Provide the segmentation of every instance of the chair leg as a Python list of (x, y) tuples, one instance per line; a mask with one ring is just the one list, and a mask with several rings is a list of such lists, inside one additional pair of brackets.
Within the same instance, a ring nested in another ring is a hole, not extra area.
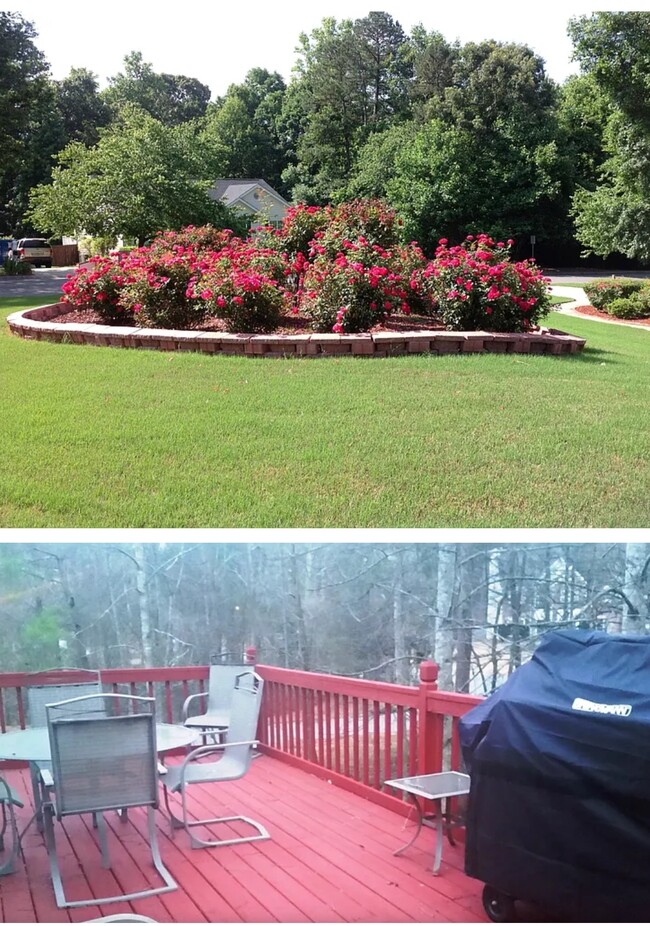
[[(163, 886), (125, 894), (101, 898), (92, 897), (86, 900), (68, 901), (65, 896), (56, 849), (54, 826), (54, 810), (52, 804), (48, 802), (43, 807), (43, 817), (45, 838), (50, 864), (51, 875), (57, 906), (61, 908), (79, 907), (91, 905), (102, 905), (116, 902), (136, 900), (171, 891), (176, 889), (178, 885), (162, 862), (158, 845), (155, 824), (154, 807), (147, 807), (148, 819), (148, 833), (153, 865), (163, 881)], [(103, 815), (98, 813), (98, 825), (101, 841), (104, 824)]]
[(0, 849), (4, 849), (4, 838), (8, 826), (11, 834), (11, 846), (8, 857), (0, 866), (0, 876), (11, 873), (15, 871), (15, 862), (20, 851), (21, 851), (20, 842), (14, 809), (12, 804), (2, 800), (2, 831), (0, 835)]
[(41, 780), (39, 766), (35, 763), (30, 763), (30, 773), (34, 803), (35, 813), (34, 815), (36, 820), (38, 831), (42, 833), (44, 828), (43, 819), (43, 807), (44, 787)]
[[(242, 815), (196, 820), (190, 820), (187, 811), (185, 789), (181, 790), (182, 819), (178, 818), (171, 810), (168, 798), (168, 790), (163, 783), (163, 788), (165, 803), (170, 819), (173, 834), (174, 829), (183, 827), (189, 836), (191, 848), (215, 847), (245, 843), (270, 839), (270, 835), (264, 826), (250, 818)], [(232, 822), (241, 821), (252, 827), (255, 831), (254, 835), (243, 837), (235, 837), (227, 839), (203, 840), (196, 836), (191, 831), (192, 827)]]

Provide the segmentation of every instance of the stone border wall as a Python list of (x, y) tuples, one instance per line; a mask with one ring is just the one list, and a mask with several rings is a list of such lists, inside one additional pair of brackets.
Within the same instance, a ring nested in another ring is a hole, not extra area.
[(213, 353), (267, 357), (345, 355), (382, 357), (396, 355), (424, 353), (478, 353), (482, 352), (536, 354), (573, 354), (583, 349), (586, 340), (552, 329), (545, 329), (532, 333), (457, 332), (434, 330), (341, 335), (337, 334), (259, 335), (235, 334), (126, 327), (91, 324), (57, 324), (51, 320), (70, 310), (63, 302), (30, 309), (10, 315), (7, 320), (10, 330), (23, 338), (108, 346), (172, 351), (183, 350)]

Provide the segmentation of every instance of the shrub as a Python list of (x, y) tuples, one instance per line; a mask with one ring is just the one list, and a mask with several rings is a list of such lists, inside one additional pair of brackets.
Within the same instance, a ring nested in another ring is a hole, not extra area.
[(277, 250), (286, 252), (289, 261), (293, 261), (298, 253), (307, 256), (311, 242), (319, 231), (323, 229), (328, 220), (328, 212), (325, 208), (314, 206), (299, 205), (288, 209), (280, 229), (275, 232), (268, 230), (263, 237), (264, 243)]
[(422, 273), (422, 286), (429, 294), (432, 306), (450, 330), (487, 330), (507, 332), (527, 330), (549, 311), (548, 281), (531, 260), (514, 263), (509, 260), (509, 249), (512, 243), (494, 242), (488, 235), (467, 236), (463, 245), (448, 247), (447, 239), (441, 239), (434, 259)]
[(405, 303), (406, 307), (402, 306), (401, 310), (407, 314), (434, 315), (432, 301), (427, 289), (423, 284), (422, 274), (427, 266), (428, 262), (418, 243), (414, 241), (407, 245), (401, 245), (393, 248), (390, 264), (392, 270), (403, 278), (406, 291)]
[(218, 229), (209, 225), (196, 227), (188, 226), (178, 231), (167, 231), (159, 233), (151, 242), (150, 249), (151, 253), (166, 253), (177, 248), (185, 249), (189, 248), (196, 253), (206, 251), (217, 251), (230, 243), (233, 238), (233, 231), (229, 229)]
[(193, 285), (194, 293), (202, 302), (208, 314), (223, 319), (226, 323), (229, 331), (256, 333), (269, 332), (278, 326), (284, 303), (284, 293), (276, 281), (260, 272), (251, 270), (243, 271), (229, 265), (222, 259), (221, 264), (208, 271)]
[(96, 311), (107, 324), (126, 324), (133, 323), (133, 312), (123, 306), (120, 300), (125, 285), (129, 279), (129, 275), (122, 266), (109, 258), (101, 257), (90, 258), (89, 266), (78, 269), (74, 275), (70, 274), (67, 281), (62, 287), (64, 295), (62, 301), (77, 309)]
[(377, 199), (362, 199), (326, 208), (327, 220), (323, 227), (315, 236), (319, 243), (318, 253), (324, 253), (334, 258), (347, 241), (360, 241), (387, 249), (394, 248), (399, 242), (399, 231), (401, 223), (395, 211), (388, 207), (384, 201)]
[(605, 310), (615, 299), (626, 299), (649, 286), (648, 282), (644, 280), (617, 278), (596, 281), (585, 284), (583, 288), (592, 305), (598, 309)]
[(32, 273), (32, 267), (29, 262), (16, 260), (12, 258), (6, 258), (3, 263), (2, 268), (5, 275), (28, 275)]
[(633, 292), (631, 296), (627, 298), (616, 298), (607, 305), (606, 311), (611, 316), (624, 319), (638, 319), (650, 317), (650, 288), (647, 287), (642, 290)]
[(195, 296), (193, 285), (203, 269), (199, 255), (191, 247), (166, 250), (152, 248), (140, 248), (132, 253), (120, 264), (128, 278), (120, 297), (120, 304), (132, 313), (138, 325), (149, 327), (184, 329), (196, 327), (204, 321), (206, 314), (205, 301)]
[(357, 243), (346, 241), (342, 250), (333, 261), (322, 254), (315, 259), (305, 275), (302, 311), (310, 320), (315, 330), (342, 333), (364, 331), (381, 322), (387, 314), (401, 310), (409, 313), (408, 293), (402, 276), (392, 268), (392, 253), (376, 245), (370, 245), (360, 238)]

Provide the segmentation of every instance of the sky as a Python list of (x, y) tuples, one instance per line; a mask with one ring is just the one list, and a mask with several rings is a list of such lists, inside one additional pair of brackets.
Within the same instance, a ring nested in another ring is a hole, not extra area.
[[(365, 17), (373, 7), (388, 13), (408, 32), (419, 22), (429, 31), (438, 30), (449, 40), (476, 41), (487, 39), (526, 43), (545, 59), (549, 76), (560, 82), (579, 69), (571, 61), (572, 45), (565, 31), (569, 17), (609, 8), (611, 4), (567, 2), (497, 2), (493, 0), (468, 0), (437, 3), (385, 0), (371, 4), (354, 0), (317, 0), (313, 2), (282, 3), (254, 0), (224, 2), (203, 0), (160, 0), (154, 4), (148, 0), (114, 0), (108, 5), (68, 0), (63, 4), (33, 0), (15, 0), (10, 4), (0, 0), (0, 10), (17, 12), (33, 23), (38, 34), (37, 45), (44, 53), (56, 80), (65, 77), (72, 66), (88, 68), (98, 76), (100, 87), (121, 70), (124, 55), (139, 50), (156, 71), (195, 77), (210, 87), (213, 98), (224, 94), (229, 84), (242, 82), (248, 70), (257, 66), (280, 72), (288, 81), (296, 59), (295, 50), (300, 32), (311, 32), (327, 15), (339, 19)], [(650, 9), (650, 3), (635, 6), (624, 4), (626, 9)]]

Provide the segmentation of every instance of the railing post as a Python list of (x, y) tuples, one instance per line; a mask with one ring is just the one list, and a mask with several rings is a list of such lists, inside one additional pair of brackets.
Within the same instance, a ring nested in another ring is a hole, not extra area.
[(257, 661), (257, 651), (255, 646), (246, 646), (244, 650), (244, 663), (250, 665), (255, 665)]
[(418, 714), (418, 775), (441, 771), (443, 755), (443, 727), (444, 719), (442, 715), (430, 711), (428, 707), (428, 699), (430, 694), (438, 689), (438, 679), (439, 667), (434, 661), (426, 660), (421, 663), (419, 672), (420, 676)]

